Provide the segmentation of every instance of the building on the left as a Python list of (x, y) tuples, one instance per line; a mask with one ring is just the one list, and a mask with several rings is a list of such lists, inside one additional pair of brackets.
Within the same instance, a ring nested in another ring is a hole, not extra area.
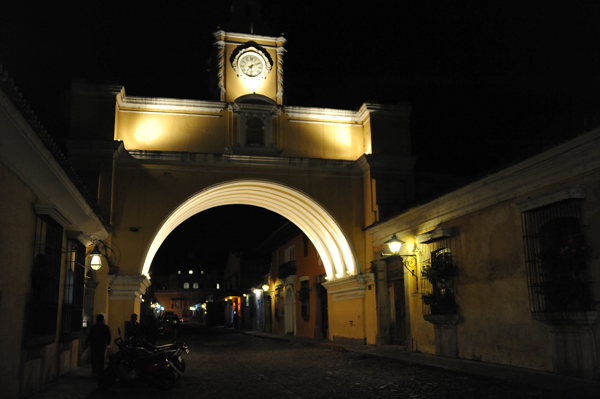
[(84, 354), (83, 345), (86, 327), (92, 324), (97, 313), (106, 307), (101, 304), (108, 302), (108, 292), (102, 292), (96, 281), (108, 278), (109, 266), (106, 262), (97, 270), (93, 270), (90, 264), (92, 260), (91, 252), (97, 247), (102, 251), (108, 248), (101, 243), (109, 236), (111, 229), (95, 206), (94, 202), (55, 142), (34, 114), (8, 74), (0, 65), (0, 226), (0, 266), (2, 273), (0, 284), (0, 380), (3, 398), (16, 398), (27, 394), (79, 365)]

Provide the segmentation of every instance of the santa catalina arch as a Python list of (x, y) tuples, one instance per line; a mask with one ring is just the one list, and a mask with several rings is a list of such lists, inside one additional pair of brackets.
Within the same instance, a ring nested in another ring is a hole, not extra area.
[(183, 203), (169, 215), (152, 239), (143, 259), (141, 274), (148, 275), (154, 256), (167, 236), (179, 225), (193, 215), (217, 206), (228, 205), (250, 205), (267, 209), (283, 216), (299, 227), (313, 243), (317, 249), (324, 266), (328, 279), (342, 278), (355, 275), (358, 271), (356, 258), (346, 235), (332, 215), (322, 206), (312, 198), (296, 189), (282, 184), (263, 180), (235, 180), (210, 187), (194, 195)]
[[(71, 150), (69, 159), (98, 183), (98, 204), (110, 217), (111, 235), (102, 241), (110, 251), (106, 266), (95, 273), (98, 284), (94, 297), (94, 313), (107, 313), (110, 326), (116, 331), (131, 313), (139, 313), (142, 298), (151, 283), (149, 272), (154, 256), (169, 233), (190, 216), (217, 206), (232, 204), (244, 204), (264, 208), (282, 215), (295, 224), (314, 243), (327, 279), (329, 337), (374, 344), (378, 335), (372, 244), (364, 229), (397, 212), (412, 201), (414, 190), (409, 124), (410, 107), (403, 103), (393, 105), (365, 103), (356, 110), (303, 107), (284, 104), (284, 64), (286, 38), (233, 30), (214, 32), (214, 45), (211, 57), (212, 101), (131, 96), (120, 86), (76, 85), (74, 92), (75, 115), (73, 136), (80, 139)], [(114, 115), (113, 123), (104, 123), (107, 113)], [(260, 60), (260, 72), (252, 69), (256, 62)]]

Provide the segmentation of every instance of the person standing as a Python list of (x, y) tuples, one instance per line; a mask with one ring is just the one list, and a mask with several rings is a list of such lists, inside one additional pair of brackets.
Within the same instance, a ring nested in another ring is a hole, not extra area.
[(111, 339), (111, 335), (109, 326), (105, 324), (104, 316), (101, 314), (96, 315), (96, 323), (91, 328), (86, 341), (87, 346), (90, 348), (90, 358), (92, 365), (92, 376), (101, 374), (104, 368), (104, 364), (106, 351), (106, 348), (110, 346)]
[(134, 313), (135, 314), (132, 314), (129, 322), (126, 322), (125, 331), (125, 339), (128, 340), (135, 338), (139, 338), (140, 328), (138, 321), (138, 315)]

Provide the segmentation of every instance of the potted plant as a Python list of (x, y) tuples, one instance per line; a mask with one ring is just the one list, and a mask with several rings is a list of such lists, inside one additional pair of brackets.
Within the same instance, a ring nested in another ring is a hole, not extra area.
[(455, 314), (457, 305), (455, 301), (454, 291), (452, 287), (453, 279), (456, 272), (456, 268), (450, 252), (443, 252), (436, 255), (432, 254), (432, 258), (425, 262), (422, 271), (422, 276), (430, 282), (432, 286), (432, 292), (426, 292), (421, 295), (423, 304), (430, 307), (431, 315), (438, 315)]

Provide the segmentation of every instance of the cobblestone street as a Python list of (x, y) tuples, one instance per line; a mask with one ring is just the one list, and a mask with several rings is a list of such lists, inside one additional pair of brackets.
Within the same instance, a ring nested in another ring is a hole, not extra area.
[(249, 398), (253, 397), (276, 398), (454, 398), (569, 398), (574, 396), (490, 379), (486, 379), (410, 365), (406, 363), (374, 359), (361, 354), (303, 345), (295, 341), (288, 342), (254, 337), (229, 331), (200, 329), (184, 331), (180, 338), (188, 344), (192, 353), (185, 356), (187, 367), (184, 377), (169, 391), (159, 391), (139, 381), (128, 381), (114, 388), (102, 392), (94, 391), (90, 397), (97, 398), (115, 398), (137, 396), (169, 398)]

